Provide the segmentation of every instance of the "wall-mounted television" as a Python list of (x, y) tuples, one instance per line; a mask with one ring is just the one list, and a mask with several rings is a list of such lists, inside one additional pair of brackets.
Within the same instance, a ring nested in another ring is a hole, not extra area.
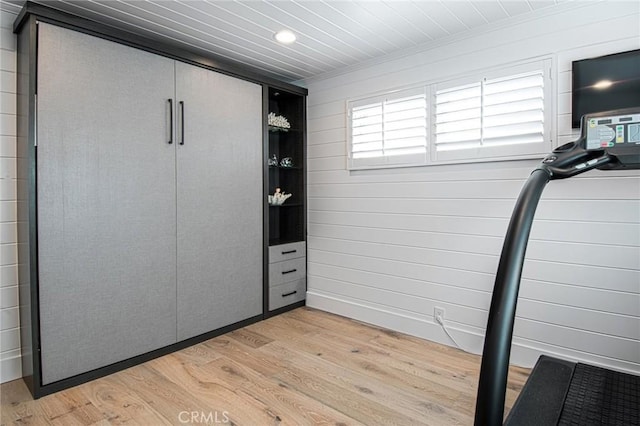
[(629, 51), (593, 58), (580, 60), (572, 62), (572, 128), (579, 128), (582, 115), (590, 113), (640, 106), (640, 49)]

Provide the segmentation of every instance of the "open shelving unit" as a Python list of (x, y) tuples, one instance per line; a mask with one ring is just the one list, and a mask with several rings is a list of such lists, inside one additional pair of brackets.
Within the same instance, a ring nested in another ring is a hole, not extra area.
[[(304, 96), (269, 87), (269, 112), (286, 119), (291, 126), (287, 128), (268, 126), (269, 151), (268, 156), (269, 178), (268, 193), (272, 195), (278, 187), (283, 192), (293, 194), (281, 205), (269, 205), (269, 246), (304, 241), (305, 237), (305, 166), (305, 137)], [(287, 158), (291, 159), (291, 166), (286, 167), (280, 165), (282, 160)], [(274, 159), (277, 164), (272, 164)]]
[[(268, 172), (267, 196), (273, 195), (277, 190), (292, 195), (280, 205), (268, 205), (268, 238), (269, 254), (267, 275), (269, 280), (265, 290), (265, 313), (276, 314), (304, 304), (304, 297), (306, 290), (306, 150), (306, 97), (298, 93), (294, 93), (268, 86), (266, 96), (268, 103), (265, 120), (267, 140), (265, 156)], [(279, 125), (271, 125), (269, 114), (276, 117)]]

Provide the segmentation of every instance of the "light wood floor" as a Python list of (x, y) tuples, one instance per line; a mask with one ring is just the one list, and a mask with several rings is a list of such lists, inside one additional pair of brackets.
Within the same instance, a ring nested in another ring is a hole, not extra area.
[[(104, 425), (124, 423), (134, 425), (178, 424), (293, 425), (327, 424), (346, 425), (358, 424), (373, 425), (437, 425), (472, 424), (480, 358), (451, 348), (308, 308), (301, 308), (115, 374), (33, 401), (23, 382), (19, 380), (1, 385), (2, 424)], [(506, 405), (512, 405), (529, 373), (527, 369), (511, 368)]]

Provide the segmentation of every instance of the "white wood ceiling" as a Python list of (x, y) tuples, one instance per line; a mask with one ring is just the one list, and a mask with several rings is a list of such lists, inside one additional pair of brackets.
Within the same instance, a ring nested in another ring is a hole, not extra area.
[[(430, 43), (435, 44), (484, 26), (533, 15), (539, 10), (557, 7), (561, 0), (427, 0), (344, 1), (322, 0), (257, 1), (185, 0), (38, 0), (39, 3), (156, 39), (167, 39), (201, 53), (213, 53), (229, 60), (248, 65), (270, 76), (289, 81), (308, 78), (360, 63), (377, 57)], [(273, 38), (275, 32), (285, 28), (293, 31), (299, 37), (295, 44), (288, 46), (278, 44)], [(1, 9), (17, 14), (24, 0), (2, 0)]]

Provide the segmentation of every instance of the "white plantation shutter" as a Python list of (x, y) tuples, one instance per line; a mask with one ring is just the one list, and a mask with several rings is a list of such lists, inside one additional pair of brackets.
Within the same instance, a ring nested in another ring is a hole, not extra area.
[(550, 67), (550, 61), (539, 61), (534, 63), (493, 72), (491, 77), (480, 78), (475, 81), (461, 84), (437, 84), (434, 91), (435, 117), (434, 141), (432, 152), (433, 160), (458, 160), (493, 157), (514, 156), (547, 152), (550, 145), (550, 138), (547, 124), (550, 111), (545, 111), (545, 104), (550, 104), (548, 71)]
[(347, 107), (348, 168), (352, 170), (439, 164), (538, 158), (549, 152), (553, 144), (552, 136), (554, 132), (552, 71), (554, 67), (551, 57), (502, 66), (445, 81), (436, 81), (400, 91), (349, 101)]
[(424, 164), (426, 160), (428, 127), (427, 98), (425, 87), (349, 102), (350, 168), (360, 168)]
[(482, 90), (481, 83), (474, 83), (436, 92), (436, 118), (435, 122), (436, 130), (435, 144), (438, 151), (475, 147), (481, 144), (482, 110)]
[(372, 104), (352, 108), (351, 113), (352, 156), (355, 158), (375, 157), (384, 155), (383, 146), (383, 101)]

